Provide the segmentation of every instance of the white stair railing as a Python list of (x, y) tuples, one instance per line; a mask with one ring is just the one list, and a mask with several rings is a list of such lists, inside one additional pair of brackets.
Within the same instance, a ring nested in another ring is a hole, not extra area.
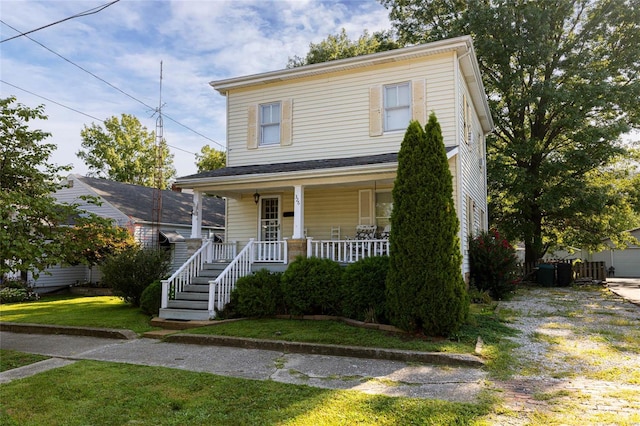
[(254, 241), (252, 238), (249, 242), (215, 280), (209, 281), (209, 300), (208, 304), (209, 318), (215, 318), (215, 309), (222, 310), (227, 303), (229, 303), (231, 293), (238, 279), (251, 274), (254, 255), (253, 251), (254, 247)]
[(172, 276), (165, 280), (161, 281), (162, 285), (161, 306), (162, 309), (167, 308), (169, 299), (173, 297), (179, 292), (183, 291), (184, 287), (190, 284), (202, 269), (205, 263), (211, 261), (212, 249), (213, 244), (211, 240), (207, 240), (203, 244)]

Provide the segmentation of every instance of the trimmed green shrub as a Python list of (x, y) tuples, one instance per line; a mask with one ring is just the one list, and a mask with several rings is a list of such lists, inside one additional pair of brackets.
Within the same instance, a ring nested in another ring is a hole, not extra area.
[(259, 317), (272, 316), (283, 312), (282, 302), (281, 281), (282, 273), (272, 273), (265, 269), (263, 269), (253, 274), (241, 278), (236, 282), (236, 286), (231, 297), (234, 302), (235, 313), (240, 316), (247, 317)]
[(338, 263), (329, 259), (321, 259), (314, 257), (307, 258), (299, 257), (291, 263), (282, 276), (282, 286), (283, 298), (288, 313), (294, 315), (317, 314), (336, 315), (341, 312), (340, 308), (342, 295), (340, 294), (342, 277), (342, 269)]
[(144, 249), (137, 247), (132, 247), (116, 255), (110, 257), (102, 264), (103, 281), (108, 287), (112, 288), (115, 294), (134, 306), (140, 306), (141, 295), (145, 288), (153, 282), (164, 278), (169, 270), (169, 253), (163, 250), (153, 249)]
[(367, 322), (386, 323), (386, 307), (385, 284), (389, 266), (389, 258), (385, 256), (377, 256), (362, 259), (346, 267), (343, 274), (343, 286), (342, 293), (344, 297), (342, 305), (343, 315), (349, 318)]
[(141, 295), (140, 302), (140, 307), (143, 312), (148, 315), (154, 316), (158, 316), (161, 303), (162, 291), (162, 284), (160, 280), (156, 280), (145, 288)]
[(424, 130), (417, 121), (412, 121), (405, 134), (398, 156), (398, 169), (393, 191), (393, 209), (391, 217), (390, 252), (390, 266), (387, 278), (387, 302), (389, 318), (393, 325), (410, 332), (421, 332), (427, 335), (445, 336), (454, 334), (464, 322), (468, 313), (469, 301), (461, 271), (462, 259), (458, 235), (459, 225), (453, 198), (453, 186), (440, 126), (433, 112)]
[(471, 239), (469, 251), (470, 263), (470, 271), (472, 283), (477, 289), (488, 292), (493, 299), (499, 300), (506, 297), (515, 290), (517, 281), (517, 260), (516, 251), (505, 238), (504, 239), (496, 229), (487, 232), (483, 232)]

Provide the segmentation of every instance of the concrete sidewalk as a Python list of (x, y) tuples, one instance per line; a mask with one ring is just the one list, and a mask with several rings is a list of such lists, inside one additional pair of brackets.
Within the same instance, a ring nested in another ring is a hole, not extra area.
[(609, 289), (626, 300), (639, 306), (640, 306), (640, 278), (607, 278), (606, 284)]
[(479, 393), (486, 385), (487, 372), (482, 369), (476, 368), (416, 364), (412, 362), (284, 352), (269, 350), (164, 342), (154, 339), (144, 338), (129, 340), (82, 336), (35, 334), (27, 334), (2, 331), (0, 335), (0, 348), (50, 356), (54, 359), (1, 373), (0, 384), (44, 371), (49, 368), (57, 368), (78, 360), (94, 360), (164, 367), (258, 380), (272, 380), (284, 383), (301, 384), (322, 388), (339, 389), (350, 389), (372, 394), (439, 399), (460, 402), (476, 402)]

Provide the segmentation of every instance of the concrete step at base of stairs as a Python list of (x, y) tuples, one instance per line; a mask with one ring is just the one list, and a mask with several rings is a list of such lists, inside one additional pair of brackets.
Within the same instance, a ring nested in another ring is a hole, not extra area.
[(208, 301), (179, 300), (169, 300), (167, 308), (172, 309), (182, 309), (203, 310), (208, 310)]
[(169, 320), (194, 321), (205, 321), (210, 320), (208, 310), (178, 309), (160, 309), (159, 316), (160, 318)]

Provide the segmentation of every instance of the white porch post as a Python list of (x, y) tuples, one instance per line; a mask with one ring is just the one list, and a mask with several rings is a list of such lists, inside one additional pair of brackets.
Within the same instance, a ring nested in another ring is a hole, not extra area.
[(294, 188), (294, 214), (293, 239), (305, 239), (304, 230), (304, 187), (301, 185), (295, 185)]
[(202, 196), (203, 196), (201, 191), (194, 190), (193, 195), (192, 221), (191, 238), (202, 238)]

